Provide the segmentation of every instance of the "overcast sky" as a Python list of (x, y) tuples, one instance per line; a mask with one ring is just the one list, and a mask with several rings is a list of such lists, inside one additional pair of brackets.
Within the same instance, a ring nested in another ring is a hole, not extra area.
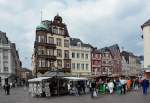
[(89, 43), (100, 48), (114, 44), (119, 44), (120, 48), (125, 48), (123, 49), (134, 53), (137, 55), (143, 55), (143, 42), (140, 36), (142, 35), (142, 31), (140, 27), (144, 22), (150, 19), (150, 0), (0, 0), (0, 30), (7, 33), (9, 40), (16, 43), (17, 48), (19, 51), (20, 57), (23, 63), (23, 66), (31, 69), (31, 56), (33, 52), (34, 43), (35, 37), (35, 28), (39, 23), (40, 25), (41, 9), (43, 13), (42, 19), (45, 20), (45, 19), (52, 20), (57, 13), (63, 18), (63, 22), (66, 23), (71, 37), (77, 37), (84, 41), (84, 42)]

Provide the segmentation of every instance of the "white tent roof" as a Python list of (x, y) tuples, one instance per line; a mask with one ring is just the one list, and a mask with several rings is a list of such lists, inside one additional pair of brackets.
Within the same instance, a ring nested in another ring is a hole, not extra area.
[(83, 77), (64, 77), (65, 79), (74, 80), (72, 81), (84, 80), (89, 80), (87, 78)]
[(29, 79), (28, 82), (39, 82), (43, 80), (45, 80), (50, 78), (52, 77), (39, 77), (37, 78)]

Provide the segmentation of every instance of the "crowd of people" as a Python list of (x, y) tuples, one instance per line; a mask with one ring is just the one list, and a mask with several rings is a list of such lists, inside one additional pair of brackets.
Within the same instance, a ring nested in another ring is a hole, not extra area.
[(143, 94), (146, 95), (147, 95), (147, 91), (149, 87), (149, 82), (146, 78), (142, 79), (136, 78), (133, 79), (129, 78), (120, 78), (110, 79), (111, 78), (103, 80), (102, 79), (94, 80), (92, 80), (91, 84), (90, 88), (91, 86), (91, 97), (93, 98), (95, 96), (102, 94), (107, 94), (105, 93), (109, 94), (107, 93), (111, 94), (115, 94), (113, 93), (121, 95), (122, 94), (126, 94), (126, 92), (128, 92), (132, 90), (139, 90), (137, 89), (142, 88), (143, 90)]
[[(91, 94), (91, 96), (92, 98), (98, 96), (98, 95), (109, 94), (113, 94), (122, 95), (127, 93), (128, 92), (135, 90), (135, 91), (140, 89), (138, 88), (142, 88), (144, 96), (145, 95), (147, 95), (147, 93), (149, 86), (149, 80), (145, 78), (141, 79), (142, 78), (125, 78), (122, 77), (118, 78), (114, 78), (94, 79), (86, 81), (69, 82), (67, 85), (68, 87), (69, 94), (71, 94), (71, 91), (75, 91), (75, 95), (77, 96), (81, 96), (80, 95), (88, 93), (88, 90)], [(9, 95), (10, 93), (10, 89), (12, 88), (12, 84), (10, 83), (6, 83), (3, 87), (4, 90), (6, 95)], [(26, 88), (23, 89), (26, 91)], [(52, 90), (52, 89), (53, 88), (49, 89)], [(26, 85), (25, 87), (27, 87)]]

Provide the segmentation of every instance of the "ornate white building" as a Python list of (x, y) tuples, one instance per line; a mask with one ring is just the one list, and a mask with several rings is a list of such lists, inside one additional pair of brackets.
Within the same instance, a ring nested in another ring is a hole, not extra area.
[(16, 51), (15, 43), (11, 43), (8, 39), (6, 35), (6, 33), (0, 31), (0, 84), (4, 85), (4, 83), (9, 82), (19, 82), (17, 81), (19, 77), (19, 71), (21, 68), (21, 62), (19, 58), (18, 51)]
[(86, 44), (81, 41), (80, 39), (74, 38), (70, 38), (70, 49), (71, 65), (71, 74), (74, 76), (87, 76), (85, 77), (91, 76), (91, 49), (92, 51), (91, 47), (93, 47), (89, 44)]

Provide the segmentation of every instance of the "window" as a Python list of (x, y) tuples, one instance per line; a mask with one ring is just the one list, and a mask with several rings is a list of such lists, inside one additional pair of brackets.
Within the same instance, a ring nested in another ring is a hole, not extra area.
[(72, 69), (75, 69), (75, 63), (72, 63)]
[(109, 61), (109, 64), (111, 64), (111, 61)]
[(106, 64), (106, 61), (103, 61), (103, 64)]
[(40, 60), (41, 64), (41, 67), (45, 67), (45, 60)]
[(61, 49), (57, 49), (57, 57), (62, 57), (62, 50)]
[(69, 47), (69, 40), (64, 40), (64, 47)]
[(38, 62), (39, 65), (37, 66), (42, 67), (42, 63), (40, 58)]
[(72, 58), (75, 58), (75, 54), (76, 53), (72, 52)]
[(4, 67), (4, 72), (8, 72), (8, 67)]
[(88, 64), (86, 64), (86, 70), (88, 70)]
[(56, 39), (57, 43), (57, 46), (62, 46), (62, 43), (60, 42), (62, 42), (60, 38), (58, 38)]
[(78, 52), (77, 54), (77, 58), (80, 58), (80, 54)]
[(45, 43), (45, 37), (43, 36), (39, 36), (38, 40), (40, 41), (38, 42)]
[(52, 29), (52, 33), (57, 34), (58, 34), (58, 30), (57, 27), (53, 26)]
[(67, 63), (67, 68), (70, 68), (70, 63)]
[(54, 38), (52, 37), (48, 37), (48, 43), (50, 44), (54, 44)]
[(59, 34), (64, 35), (64, 29), (62, 28), (59, 29)]
[(100, 63), (97, 61), (93, 61), (94, 66), (95, 65), (98, 65)]
[(8, 50), (4, 50), (3, 53), (3, 57), (4, 59), (8, 59)]
[(8, 61), (4, 61), (3, 63), (4, 67), (8, 67)]
[(84, 69), (84, 64), (81, 64), (81, 67), (83, 71)]
[(79, 47), (81, 47), (81, 42), (78, 42), (77, 45)]
[(44, 48), (39, 48), (38, 51), (39, 56), (40, 55), (44, 55), (45, 54), (44, 50), (45, 52)]
[(61, 67), (62, 67), (62, 60), (57, 60), (57, 64), (58, 68)]
[(51, 67), (50, 68), (54, 67), (54, 62), (52, 61), (47, 61), (47, 67)]
[(86, 54), (86, 59), (88, 59), (88, 54)]
[(70, 59), (69, 58), (69, 52), (70, 51), (66, 50), (64, 52), (64, 58)]
[(82, 53), (81, 56), (82, 59), (84, 59), (84, 53)]
[(54, 54), (54, 50), (52, 49), (47, 49), (47, 54), (53, 56)]
[(77, 70), (81, 69), (80, 68), (80, 64), (78, 62), (77, 64)]
[(39, 59), (39, 64), (38, 62), (39, 66), (40, 67), (45, 67), (45, 60), (41, 59)]

